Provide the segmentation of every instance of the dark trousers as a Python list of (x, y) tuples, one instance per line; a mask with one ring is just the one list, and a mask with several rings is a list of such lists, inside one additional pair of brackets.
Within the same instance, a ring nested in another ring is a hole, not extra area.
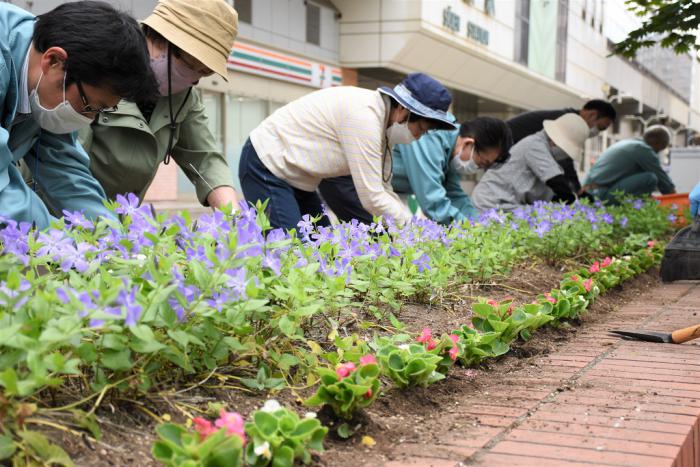
[(363, 208), (356, 190), (351, 176), (344, 176), (324, 179), (319, 186), (319, 191), (327, 206), (333, 211), (340, 221), (349, 222), (354, 219), (366, 224), (371, 224), (373, 221), (373, 216)]
[[(249, 139), (248, 139), (243, 147), (239, 164), (239, 178), (245, 199), (249, 202), (254, 204), (258, 201), (269, 200), (267, 206), (266, 213), (273, 228), (291, 229), (296, 228), (303, 215), (308, 214), (313, 217), (322, 215), (323, 211), (319, 195), (315, 192), (307, 192), (293, 187), (288, 183), (274, 175), (261, 161)], [(316, 225), (331, 225), (328, 217), (324, 215)]]

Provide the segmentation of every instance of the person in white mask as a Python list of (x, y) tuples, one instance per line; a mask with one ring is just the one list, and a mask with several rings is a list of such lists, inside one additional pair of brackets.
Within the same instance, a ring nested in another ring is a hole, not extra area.
[[(85, 1), (64, 4), (38, 17), (8, 3), (0, 3), (0, 143), (0, 217), (33, 223), (39, 228), (47, 228), (54, 217), (64, 211), (81, 211), (91, 218), (113, 216), (103, 205), (105, 194), (90, 172), (88, 157), (77, 142), (74, 132), (90, 124), (96, 116), (114, 111), (121, 97), (146, 99), (155, 95), (156, 87), (149, 64), (145, 42), (137, 22), (127, 15), (102, 2)], [(32, 178), (28, 185), (24, 178)]]
[(217, 208), (230, 204), (236, 209), (239, 198), (233, 187), (232, 173), (208, 125), (208, 120), (200, 92), (193, 88), (201, 78), (214, 74), (228, 82), (227, 61), (237, 35), (237, 12), (223, 0), (161, 0), (142, 24), (150, 56), (151, 67), (158, 83), (159, 97), (155, 102), (120, 102), (118, 111), (98, 118), (91, 126), (80, 132), (80, 139), (91, 158), (91, 170), (104, 188), (108, 198), (113, 199), (119, 194), (134, 192), (142, 201), (160, 165), (175, 162), (195, 187), (198, 199), (202, 205)]
[[(321, 216), (323, 212), (320, 198), (316, 191), (322, 180), (350, 175), (362, 208), (372, 215), (390, 217), (400, 224), (410, 221), (411, 214), (391, 188), (392, 149), (395, 145), (411, 143), (431, 129), (455, 129), (454, 118), (446, 112), (452, 101), (449, 91), (436, 80), (422, 73), (413, 73), (394, 88), (382, 87), (375, 91), (351, 86), (332, 87), (313, 92), (294, 101), (279, 109), (253, 130), (241, 153), (239, 176), (246, 200), (252, 203), (268, 200), (267, 213), (272, 227), (294, 229), (304, 215)], [(320, 223), (329, 224), (328, 218), (323, 216)]]
[[(454, 221), (460, 222), (477, 216), (478, 212), (473, 206), (469, 197), (463, 190), (460, 182), (462, 174), (473, 174), (487, 169), (496, 163), (503, 163), (508, 159), (511, 142), (510, 128), (501, 120), (489, 117), (479, 117), (461, 124), (457, 130), (432, 131), (410, 144), (397, 144), (393, 150), (393, 170), (392, 187), (397, 194), (414, 194), (421, 210), (425, 216), (441, 224), (448, 224)], [(350, 177), (340, 177), (326, 180), (318, 186), (323, 199), (340, 220), (348, 222), (353, 219), (366, 223), (372, 223), (372, 215), (362, 208)]]
[(604, 151), (591, 168), (582, 188), (582, 192), (587, 192), (604, 201), (614, 203), (619, 201), (618, 197), (627, 195), (640, 196), (648, 195), (657, 189), (663, 194), (675, 193), (675, 187), (673, 182), (661, 166), (659, 156), (668, 149), (671, 137), (669, 130), (661, 125), (655, 125), (648, 128), (643, 135), (643, 139), (631, 138), (617, 142)]

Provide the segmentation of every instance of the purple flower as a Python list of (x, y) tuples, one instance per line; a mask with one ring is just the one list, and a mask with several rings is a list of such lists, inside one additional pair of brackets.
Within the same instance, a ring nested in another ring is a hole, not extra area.
[(614, 220), (613, 216), (612, 215), (608, 213), (604, 213), (601, 217), (601, 220), (606, 223), (609, 224), (613, 224)]
[(266, 240), (267, 243), (273, 243), (283, 241), (288, 239), (289, 237), (285, 231), (280, 228), (271, 230), (267, 235)]
[(18, 224), (15, 220), (1, 218), (0, 220), (6, 224), (5, 228), (0, 230), (0, 241), (2, 244), (2, 252), (6, 254), (12, 254), (22, 262), (25, 266), (29, 264), (29, 259), (28, 255), (29, 251), (28, 238), (28, 234), (31, 228), (31, 224), (24, 222)]
[(672, 223), (676, 222), (677, 218), (677, 216), (672, 213), (671, 213), (667, 216), (667, 220)]
[(398, 250), (393, 247), (394, 246), (389, 246), (389, 250), (390, 256), (395, 257), (401, 257), (401, 255)]
[(246, 299), (247, 297), (246, 292), (247, 282), (245, 268), (238, 268), (234, 269), (226, 270), (225, 275), (227, 277), (226, 286), (229, 287), (235, 299)]
[(78, 246), (68, 245), (63, 251), (60, 258), (61, 262), (60, 267), (63, 272), (67, 272), (74, 268), (78, 272), (83, 273), (89, 269), (91, 262), (87, 260), (87, 253), (95, 251), (95, 247), (85, 242), (81, 242), (76, 245)]
[(211, 297), (211, 298), (206, 300), (206, 303), (210, 306), (215, 309), (219, 312), (221, 312), (225, 304), (229, 303), (230, 295), (226, 290), (219, 292), (214, 292)]
[(142, 215), (150, 215), (149, 210), (147, 206), (139, 207), (140, 202), (137, 196), (132, 193), (128, 193), (126, 197), (120, 194), (116, 195), (116, 201), (118, 205), (115, 209), (116, 213), (133, 217), (137, 214)]
[(86, 219), (84, 215), (80, 212), (70, 212), (66, 210), (62, 211), (65, 221), (72, 227), (78, 227), (84, 229), (92, 229), (94, 226), (93, 222)]
[(12, 307), (12, 309), (19, 309), (29, 300), (29, 294), (24, 294), (31, 289), (30, 283), (24, 279), (22, 279), (17, 289), (9, 288), (5, 281), (0, 282), (0, 306), (7, 307)]
[(633, 202), (632, 207), (636, 210), (641, 210), (644, 204), (644, 201), (640, 199), (637, 199)]
[(306, 214), (302, 218), (297, 225), (299, 231), (304, 237), (308, 237), (308, 235), (314, 230), (314, 225), (310, 215)]
[(265, 253), (262, 262), (262, 267), (267, 268), (272, 270), (276, 276), (281, 276), (281, 261), (274, 252), (269, 252), (269, 251)]
[(628, 222), (628, 218), (626, 216), (622, 216), (619, 221), (619, 225), (623, 228), (625, 228)]
[(418, 272), (421, 273), (425, 271), (426, 270), (430, 270), (430, 259), (428, 255), (427, 254), (423, 254), (417, 259), (412, 261), (412, 263), (418, 267)]
[(60, 230), (53, 229), (46, 233), (39, 233), (38, 242), (42, 245), (36, 252), (36, 256), (48, 256), (52, 258), (52, 260), (57, 261), (64, 253), (67, 247), (71, 247), (73, 243), (72, 239), (66, 236), (64, 232)]
[(537, 235), (541, 239), (545, 234), (551, 230), (551, 223), (548, 221), (541, 221), (533, 230)]
[(215, 211), (214, 213), (202, 215), (198, 220), (196, 231), (203, 234), (210, 234), (213, 238), (218, 240), (222, 233), (228, 234), (231, 230), (231, 229), (224, 215), (221, 211)]

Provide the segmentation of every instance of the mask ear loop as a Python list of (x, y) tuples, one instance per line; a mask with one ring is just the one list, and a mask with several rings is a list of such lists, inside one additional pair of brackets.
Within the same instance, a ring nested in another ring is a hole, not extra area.
[(165, 156), (163, 163), (166, 165), (169, 164), (174, 144), (175, 133), (177, 129), (176, 120), (188, 100), (193, 87), (189, 87), (185, 98), (176, 113), (173, 115), (172, 92), (171, 62), (172, 62), (171, 56), (172, 52), (171, 45), (168, 41), (167, 66), (168, 92), (168, 100), (170, 121), (169, 128), (169, 138)]

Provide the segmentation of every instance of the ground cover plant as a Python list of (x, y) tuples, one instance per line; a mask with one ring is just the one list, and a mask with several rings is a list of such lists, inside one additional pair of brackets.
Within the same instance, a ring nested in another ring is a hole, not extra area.
[[(107, 395), (120, 394), (131, 399), (189, 387), (204, 377), (231, 380), (255, 391), (278, 390), (293, 384), (318, 387), (308, 405), (328, 404), (340, 419), (351, 419), (355, 411), (373, 402), (390, 380), (399, 387), (431, 384), (445, 377), (455, 360), (467, 366), (505, 353), (515, 338), (527, 339), (537, 327), (577, 316), (599, 292), (650, 267), (658, 259), (661, 243), (649, 247), (648, 242), (662, 237), (668, 228), (667, 213), (649, 202), (632, 200), (618, 207), (541, 204), (509, 214), (486, 212), (477, 223), (443, 227), (423, 219), (402, 228), (385, 221), (370, 225), (352, 223), (333, 228), (317, 227), (307, 216), (293, 233), (269, 229), (265, 217), (244, 205), (238, 215), (217, 212), (192, 221), (185, 215), (166, 218), (139, 204), (132, 194), (112, 206), (122, 220), (91, 223), (71, 212), (51, 230), (36, 233), (29, 225), (6, 221), (0, 235), (3, 250), (0, 259), (0, 383), (3, 389), (0, 407), (4, 419), (0, 441), (0, 457), (69, 463), (65, 453), (28, 426), (63, 419), (99, 438), (95, 414)], [(517, 263), (538, 259), (553, 263), (571, 257), (591, 266), (565, 277), (560, 286), (532, 304), (484, 303), (474, 305), (474, 320), (451, 333), (434, 338), (428, 329), (418, 337), (401, 333), (401, 302), (409, 298), (434, 303), (457, 284), (484, 280), (496, 273), (504, 274)], [(319, 450), (319, 430), (309, 448), (286, 445), (265, 428), (262, 424), (257, 439), (272, 439), (239, 447), (244, 460), (253, 465), (296, 458), (308, 462), (308, 449)], [(239, 450), (224, 435), (203, 439), (184, 427), (160, 429), (174, 457), (180, 449), (197, 451), (200, 460), (220, 449)], [(291, 436), (290, 426), (301, 423), (283, 416), (284, 433)], [(168, 451), (159, 445), (156, 457), (168, 458)]]

